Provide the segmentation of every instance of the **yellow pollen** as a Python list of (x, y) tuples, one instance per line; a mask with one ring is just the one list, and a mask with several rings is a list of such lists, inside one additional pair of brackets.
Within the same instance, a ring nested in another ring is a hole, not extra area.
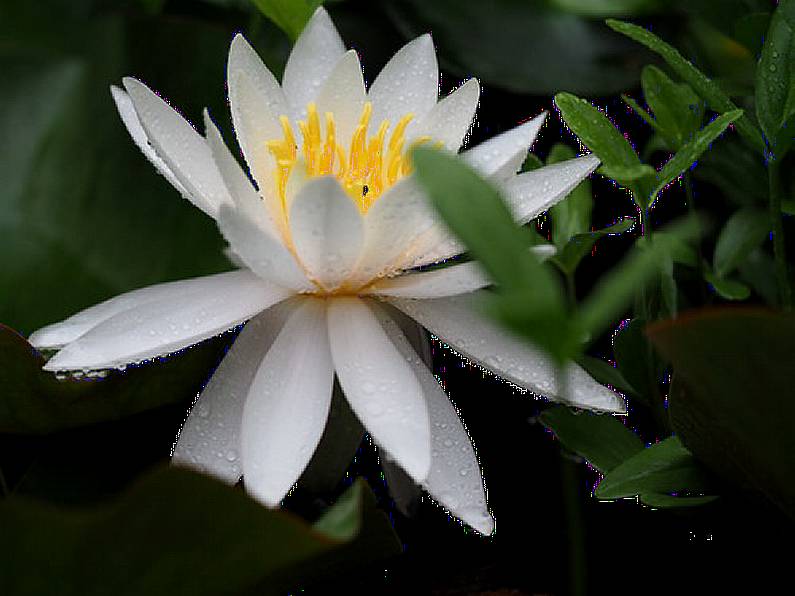
[[(386, 120), (381, 122), (375, 135), (367, 136), (373, 108), (371, 102), (366, 102), (351, 137), (350, 145), (346, 148), (340, 143), (334, 117), (329, 111), (322, 115), (325, 127), (321, 127), (321, 118), (314, 103), (307, 104), (307, 120), (296, 122), (302, 138), (301, 157), (305, 164), (307, 177), (332, 175), (337, 178), (345, 190), (355, 201), (362, 212), (366, 212), (384, 191), (412, 172), (405, 140), (405, 130), (413, 118), (413, 114), (407, 114), (398, 121), (387, 140), (390, 123)], [(276, 162), (276, 184), (279, 195), (284, 205), (287, 182), (294, 166), (299, 157), (297, 144), (287, 116), (280, 116), (284, 138), (266, 141), (266, 145)], [(431, 137), (420, 137), (413, 141), (412, 145), (429, 142)]]

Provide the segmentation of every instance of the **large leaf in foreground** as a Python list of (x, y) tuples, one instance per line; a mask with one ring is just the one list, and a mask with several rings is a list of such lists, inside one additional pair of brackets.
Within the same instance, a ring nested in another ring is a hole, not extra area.
[(362, 554), (369, 558), (396, 554), (400, 547), (386, 517), (374, 509), (372, 494), (359, 482), (313, 528), (289, 514), (264, 508), (243, 493), (209, 478), (173, 468), (153, 472), (128, 491), (118, 502), (88, 510), (57, 508), (13, 497), (0, 504), (0, 524), (4, 528), (0, 547), (0, 592), (9, 596), (52, 593), (54, 586), (62, 595), (198, 595), (235, 594), (257, 587), (256, 594), (280, 593), (313, 570), (314, 558), (332, 551), (339, 543), (353, 540), (365, 528), (381, 537), (377, 541), (369, 540)]
[(106, 378), (69, 378), (60, 380), (52, 373), (41, 370), (44, 360), (26, 340), (8, 328), (0, 324), (0, 432), (19, 434), (42, 434), (121, 418), (165, 405), (190, 400), (198, 393), (212, 369), (219, 361), (231, 337), (223, 336), (165, 358), (158, 362), (129, 368), (125, 371), (111, 371)]
[(792, 372), (795, 368), (795, 317), (764, 310), (735, 308), (722, 310), (707, 310), (651, 326), (647, 332), (651, 341), (672, 364), (682, 387), (682, 392), (672, 392), (670, 403), (672, 423), (683, 443), (701, 460), (719, 474), (741, 486), (752, 485), (795, 518), (795, 432), (795, 394), (792, 383)]

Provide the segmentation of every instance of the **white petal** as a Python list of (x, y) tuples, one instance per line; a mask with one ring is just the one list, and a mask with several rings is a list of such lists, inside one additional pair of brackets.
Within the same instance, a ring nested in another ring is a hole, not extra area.
[(33, 333), (28, 340), (35, 347), (41, 349), (57, 348), (73, 342), (95, 327), (116, 315), (143, 305), (161, 301), (170, 302), (177, 302), (234, 283), (238, 280), (250, 276), (247, 272), (234, 271), (204, 277), (158, 284), (138, 289), (122, 294), (81, 311), (62, 321), (45, 327)]
[(547, 166), (521, 174), (508, 180), (504, 187), (504, 196), (518, 224), (525, 224), (565, 198), (580, 182), (594, 171), (600, 163), (598, 158), (592, 155), (587, 155)]
[(263, 225), (259, 225), (243, 211), (223, 205), (219, 211), (218, 224), (223, 235), (234, 251), (247, 265), (254, 272), (264, 280), (268, 280), (298, 292), (311, 290), (315, 287), (307, 278), (293, 255), (283, 244), (280, 238), (274, 237)]
[(333, 177), (321, 177), (307, 183), (292, 202), (289, 219), (292, 237), (298, 257), (310, 276), (327, 289), (335, 288), (350, 274), (361, 252), (364, 236), (364, 222), (359, 210)]
[[(230, 87), (230, 101), (233, 118), (241, 117), (240, 111), (246, 111), (253, 107), (267, 107), (269, 113), (277, 118), (282, 115), (288, 115), (288, 109), (285, 96), (278, 82), (270, 71), (247, 41), (241, 34), (237, 34), (231, 43), (227, 67), (227, 75)], [(232, 81), (236, 81), (239, 75), (243, 75), (253, 87), (253, 94), (259, 101), (258, 106), (238, 105), (232, 101)], [(282, 131), (277, 119), (273, 124), (276, 134)]]
[(150, 142), (180, 182), (187, 190), (197, 206), (213, 218), (217, 216), (218, 209), (221, 204), (229, 201), (229, 195), (212, 158), (204, 138), (178, 113), (167, 103), (142, 83), (127, 76), (123, 82)]
[(423, 480), (429, 471), (431, 456), (428, 414), (420, 384), (411, 368), (386, 335), (372, 310), (360, 299), (353, 297), (341, 297), (328, 300), (328, 322), (331, 351), (338, 378), (349, 403), (377, 444), (387, 450), (408, 474), (418, 482)]
[[(361, 63), (355, 50), (348, 50), (339, 61), (320, 89), (316, 99), (316, 106), (321, 121), (321, 125), (325, 127), (325, 112), (332, 112), (335, 121), (337, 142), (348, 151), (354, 130), (360, 119), (365, 101), (366, 95)], [(370, 121), (377, 126), (376, 121)]]
[(431, 137), (431, 142), (441, 141), (447, 149), (456, 153), (462, 145), (473, 122), (479, 99), (480, 87), (477, 79), (471, 78), (457, 89), (434, 106), (411, 130), (412, 137), (427, 135)]
[(239, 324), (265, 309), (289, 297), (292, 292), (263, 281), (246, 269), (214, 278), (214, 283), (205, 283), (199, 292), (147, 302), (110, 317), (65, 347), (46, 363), (45, 370), (85, 370), (117, 367), (172, 353), (219, 334)]
[(227, 79), (230, 107), (236, 135), (249, 169), (269, 207), (273, 219), (278, 221), (280, 215), (274, 180), (275, 162), (265, 143), (269, 140), (277, 140), (283, 138), (283, 131), (279, 120), (279, 116), (288, 114), (289, 110), (281, 87), (253, 49), (241, 35), (236, 35), (230, 47)]
[(529, 150), (537, 136), (546, 118), (547, 113), (545, 112), (535, 118), (488, 140), (467, 151), (463, 152), (461, 156), (463, 160), (485, 177), (492, 177), (497, 180), (504, 181), (518, 172)]
[(235, 205), (244, 210), (261, 225), (267, 229), (273, 236), (277, 235), (276, 227), (267, 215), (262, 199), (224, 142), (220, 132), (210, 117), (206, 109), (204, 114), (207, 142), (216, 165)]
[(472, 261), (431, 271), (416, 273), (409, 273), (394, 277), (380, 280), (368, 289), (369, 293), (384, 296), (420, 299), (438, 298), (471, 292), (484, 287), (492, 283), (478, 262)]
[(172, 456), (172, 462), (210, 474), (229, 484), (237, 483), (242, 473), (240, 436), (244, 403), (258, 367), (281, 329), (287, 317), (295, 305), (293, 300), (288, 300), (263, 312), (249, 320), (195, 402), (179, 434)]
[(415, 241), (434, 226), (438, 220), (438, 216), (431, 208), (425, 192), (412, 177), (401, 180), (379, 197), (365, 215), (365, 240), (361, 258), (352, 277), (352, 284), (366, 284), (378, 276), (385, 275), (399, 269), (405, 255), (410, 252)]
[[(476, 303), (480, 292), (470, 294), (432, 300), (388, 299), (389, 302), (420, 323), (431, 332), (463, 355), (505, 379), (536, 394), (558, 401), (562, 399), (556, 377), (556, 368), (546, 355), (493, 324), (477, 312)], [(582, 408), (615, 412), (625, 412), (625, 405), (619, 396), (595, 381), (580, 367), (573, 363), (568, 365), (568, 391), (567, 402)]]
[(460, 519), (484, 535), (490, 535), (494, 528), (494, 521), (487, 508), (485, 489), (477, 459), (471, 440), (456, 411), (435, 377), (421, 360), (397, 325), (390, 317), (380, 313), (379, 318), (387, 334), (401, 354), (410, 364), (422, 387), (431, 425), (432, 460), (430, 473), (422, 485), (432, 496), (454, 516)]
[(160, 174), (164, 176), (185, 198), (192, 202), (196, 201), (182, 184), (163, 160), (155, 151), (148, 139), (129, 96), (125, 91), (118, 87), (111, 85), (110, 90), (118, 111), (124, 124), (135, 143)]
[(251, 495), (270, 506), (277, 506), (303, 471), (311, 458), (323, 433), (330, 407), (334, 376), (325, 317), (325, 304), (323, 300), (308, 298), (303, 300), (289, 318), (259, 367), (252, 383), (243, 411), (241, 438), (244, 485)]
[(377, 127), (384, 120), (388, 120), (393, 125), (406, 114), (414, 114), (414, 122), (420, 119), (437, 103), (439, 82), (438, 65), (431, 35), (425, 34), (404, 45), (386, 64), (370, 87), (367, 99), (373, 103), (372, 123)]
[(325, 9), (320, 7), (316, 11), (297, 40), (291, 52), (285, 67), (282, 86), (293, 115), (294, 119), (305, 119), (307, 104), (315, 99), (321, 86), (345, 51), (345, 46)]

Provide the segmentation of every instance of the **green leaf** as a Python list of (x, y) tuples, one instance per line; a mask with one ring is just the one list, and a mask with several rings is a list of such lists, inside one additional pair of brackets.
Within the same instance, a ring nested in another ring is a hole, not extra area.
[(591, 376), (601, 384), (610, 385), (619, 391), (626, 393), (635, 394), (636, 391), (623, 376), (619, 370), (609, 363), (599, 358), (595, 358), (587, 355), (583, 355), (577, 361)]
[(665, 358), (672, 363), (675, 373), (669, 400), (672, 425), (684, 444), (702, 461), (719, 475), (743, 487), (754, 487), (795, 518), (795, 436), (792, 431), (792, 422), (795, 418), (795, 402), (792, 398), (792, 372), (795, 368), (795, 351), (791, 348), (795, 333), (795, 319), (792, 315), (752, 308), (737, 307), (732, 309), (695, 311), (677, 320), (658, 323), (647, 329), (648, 337)]
[(749, 14), (744, 15), (736, 20), (734, 26), (734, 39), (746, 47), (753, 56), (758, 56), (762, 53), (762, 48), (769, 26), (772, 14), (769, 12), (754, 12)]
[(768, 213), (752, 208), (744, 208), (735, 212), (726, 223), (718, 236), (713, 257), (713, 266), (715, 273), (718, 277), (724, 277), (733, 271), (746, 259), (748, 255), (762, 244), (768, 236), (770, 224)]
[(432, 30), (443, 70), (459, 77), (475, 76), (487, 85), (522, 94), (550, 95), (562, 89), (576, 93), (604, 96), (619, 92), (632, 86), (638, 76), (644, 58), (637, 55), (637, 47), (613, 33), (601, 23), (550, 10), (540, 2), (521, 0), (491, 0), (486, 11), (481, 0), (405, 0), (382, 3), (387, 13), (407, 41)]
[(667, 139), (670, 146), (675, 149), (682, 147), (700, 128), (704, 110), (700, 99), (686, 83), (676, 84), (664, 72), (655, 66), (650, 65), (643, 68), (641, 82), (645, 99), (653, 113), (658, 129)]
[(566, 448), (581, 456), (602, 473), (606, 473), (637, 453), (643, 450), (644, 446), (641, 440), (616, 417), (608, 414), (596, 414), (589, 412), (577, 412), (565, 406), (554, 406), (540, 413), (539, 421), (554, 434)]
[(710, 148), (711, 143), (721, 135), (731, 123), (742, 115), (742, 110), (737, 110), (725, 113), (717, 117), (705, 127), (694, 134), (693, 138), (682, 147), (663, 167), (658, 176), (658, 184), (652, 196), (649, 206), (653, 205), (655, 199), (664, 188), (692, 166), (701, 155)]
[(725, 135), (716, 141), (710, 151), (706, 152), (699, 161), (698, 167), (694, 171), (695, 178), (714, 184), (728, 198), (737, 205), (757, 205), (768, 207), (768, 175), (764, 163), (755, 153), (747, 151), (746, 145), (738, 140), (735, 135)]
[[(512, 215), (495, 187), (479, 176), (455, 156), (429, 148), (419, 147), (413, 151), (412, 156), (417, 178), (427, 191), (432, 203), (449, 227), (466, 245), (474, 258), (478, 260), (497, 284), (502, 294), (488, 305), (493, 315), (515, 330), (524, 334), (556, 358), (563, 359), (571, 355), (572, 347), (576, 343), (572, 335), (566, 332), (568, 318), (565, 311), (563, 295), (559, 279), (527, 249), (535, 242), (532, 232), (515, 224)], [(467, 209), (459, 208), (466, 203)]]
[[(724, 91), (686, 59), (674, 48), (646, 29), (630, 23), (609, 19), (605, 22), (614, 30), (640, 43), (660, 55), (676, 74), (693, 88), (692, 89), (706, 102), (709, 108), (721, 114), (739, 109)], [(760, 152), (764, 151), (765, 146), (760, 132), (747, 116), (743, 116), (736, 123), (737, 129), (740, 134), (749, 144)]]
[(664, 509), (676, 508), (699, 507), (716, 501), (719, 497), (714, 495), (694, 496), (677, 496), (655, 493), (648, 493), (640, 495), (640, 502), (650, 507)]
[(642, 246), (637, 243), (629, 255), (618, 265), (602, 277), (581, 306), (579, 320), (583, 330), (592, 338), (596, 338), (618, 318), (641, 286), (649, 281), (680, 244), (695, 239), (700, 231), (697, 220), (690, 218), (674, 226), (667, 227), (664, 234), (655, 234), (654, 239), (649, 246)]
[(166, 405), (181, 402), (190, 403), (205, 382), (214, 366), (218, 363), (229, 341), (229, 336), (224, 336), (164, 358), (159, 362), (132, 367), (124, 371), (110, 371), (105, 378), (67, 378), (59, 381), (53, 373), (42, 371), (44, 360), (26, 340), (7, 327), (0, 325), (0, 385), (3, 389), (0, 405), (0, 432), (19, 434), (43, 434), (125, 417)]
[(528, 153), (526, 157), (523, 162), (520, 172), (526, 172), (541, 168), (544, 164), (539, 157), (532, 153)]
[(745, 284), (739, 281), (722, 278), (715, 273), (709, 270), (704, 270), (704, 279), (711, 285), (715, 292), (723, 298), (729, 300), (734, 300), (743, 301), (750, 297), (750, 288)]
[[(507, 206), (503, 201), (496, 187), (481, 177), (456, 157), (433, 149), (419, 147), (411, 154), (417, 178), (427, 191), (435, 208), (440, 212), (448, 226), (464, 241), (471, 253), (486, 269), (496, 283), (507, 289), (537, 287), (536, 293), (539, 303), (548, 306), (555, 305), (560, 299), (560, 289), (551, 275), (527, 249), (534, 243), (528, 231), (516, 225)], [(467, 209), (460, 209), (461, 204), (467, 204)]]
[(599, 484), (594, 495), (600, 499), (613, 499), (636, 496), (651, 493), (669, 493), (681, 491), (706, 491), (710, 485), (704, 471), (688, 450), (683, 446), (678, 437), (670, 437), (639, 452), (608, 472)]
[(640, 166), (640, 161), (634, 149), (627, 139), (616, 128), (606, 115), (586, 100), (566, 92), (555, 95), (554, 101), (564, 122), (579, 139), (584, 144), (602, 161), (602, 168), (606, 173), (612, 168), (624, 168), (628, 169)]
[[(552, 241), (560, 251), (566, 245), (573, 236), (590, 230), (591, 224), (591, 215), (593, 204), (590, 180), (586, 178), (562, 201), (553, 206), (549, 212), (552, 223)], [(557, 144), (552, 147), (547, 160), (548, 165), (577, 157), (574, 150), (563, 144)]]
[(291, 515), (263, 507), (244, 494), (210, 478), (175, 468), (154, 471), (129, 489), (118, 501), (91, 509), (68, 509), (12, 497), (0, 503), (0, 524), (3, 528), (3, 539), (0, 543), (0, 591), (5, 594), (39, 594), (51, 592), (53, 585), (63, 594), (103, 595), (235, 594), (258, 587), (257, 594), (279, 594), (304, 582), (322, 556), (333, 552), (344, 540), (355, 546), (362, 531), (375, 532), (382, 537), (378, 542), (370, 540), (358, 553), (360, 557), (391, 556), (400, 552), (400, 545), (385, 516), (373, 508), (372, 496), (360, 480), (313, 528)]
[(649, 405), (660, 395), (656, 385), (657, 384), (656, 367), (650, 345), (644, 336), (643, 331), (647, 323), (644, 319), (636, 318), (620, 328), (613, 338), (613, 348), (619, 371), (636, 391), (635, 395), (642, 399), (643, 403)]
[(623, 234), (633, 229), (635, 225), (635, 219), (628, 217), (606, 228), (583, 234), (578, 234), (570, 239), (563, 248), (561, 252), (550, 259), (550, 261), (556, 264), (564, 273), (569, 274), (574, 272), (583, 258), (591, 252), (596, 242), (603, 237)]
[(593, 18), (598, 18), (646, 14), (661, 11), (665, 6), (665, 2), (661, 0), (549, 0), (550, 5), (567, 12)]
[(772, 16), (763, 47), (756, 73), (756, 107), (758, 120), (772, 150), (781, 159), (792, 143), (793, 133), (791, 129), (795, 122), (792, 118), (795, 113), (795, 0), (781, 0)]
[(306, 24), (318, 7), (322, 4), (323, 0), (251, 0), (262, 14), (272, 21), (288, 35), (293, 40), (297, 39)]
[(632, 98), (625, 94), (621, 94), (622, 101), (629, 107), (650, 126), (659, 132), (661, 127), (658, 124), (648, 111), (643, 108)]

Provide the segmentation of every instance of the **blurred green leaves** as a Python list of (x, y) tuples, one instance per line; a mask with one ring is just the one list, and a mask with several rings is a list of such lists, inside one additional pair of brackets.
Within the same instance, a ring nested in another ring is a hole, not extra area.
[(251, 0), (257, 8), (287, 34), (293, 41), (298, 37), (309, 19), (317, 8), (322, 4), (324, 0)]
[(407, 39), (431, 31), (440, 56), (441, 67), (460, 76), (475, 76), (489, 85), (518, 93), (551, 94), (563, 89), (577, 93), (603, 95), (617, 92), (632, 85), (638, 74), (637, 53), (618, 36), (613, 35), (602, 23), (582, 18), (551, 5), (547, 0), (494, 0), (486, 10), (480, 0), (389, 0), (386, 4), (387, 12)]
[(374, 508), (374, 498), (362, 481), (357, 482), (313, 527), (285, 513), (264, 508), (244, 494), (214, 480), (186, 471), (169, 467), (149, 474), (121, 496), (117, 502), (88, 510), (60, 508), (12, 497), (0, 503), (0, 524), (3, 528), (3, 539), (0, 543), (0, 590), (5, 594), (38, 594), (51, 592), (54, 586), (63, 595), (148, 594), (154, 595), (276, 594), (305, 583), (319, 570), (344, 563), (342, 558), (332, 558), (342, 543), (346, 562), (360, 564), (400, 553), (400, 545), (386, 517)]
[(791, 373), (795, 368), (795, 351), (791, 345), (795, 333), (795, 318), (791, 315), (750, 308), (729, 310), (705, 310), (674, 321), (660, 322), (648, 329), (648, 335), (653, 344), (674, 367), (677, 382), (669, 398), (673, 426), (684, 445), (716, 473), (739, 486), (759, 491), (795, 518), (795, 488), (791, 480), (795, 474), (795, 436), (792, 432), (792, 422), (795, 418)]
[(223, 242), (212, 221), (186, 202), (151, 166), (134, 145), (115, 110), (108, 87), (125, 75), (136, 74), (181, 108), (187, 117), (198, 117), (202, 104), (218, 108), (215, 113), (224, 114), (224, 63), (231, 32), (193, 19), (128, 18), (120, 12), (95, 11), (89, 6), (65, 8), (56, 18), (42, 20), (34, 4), (19, 3), (0, 23), (4, 43), (0, 49), (0, 131), (4, 142), (0, 167), (0, 254), (6, 255), (0, 273), (0, 321), (26, 333), (117, 293), (152, 283), (221, 271), (229, 266), (221, 252)]

